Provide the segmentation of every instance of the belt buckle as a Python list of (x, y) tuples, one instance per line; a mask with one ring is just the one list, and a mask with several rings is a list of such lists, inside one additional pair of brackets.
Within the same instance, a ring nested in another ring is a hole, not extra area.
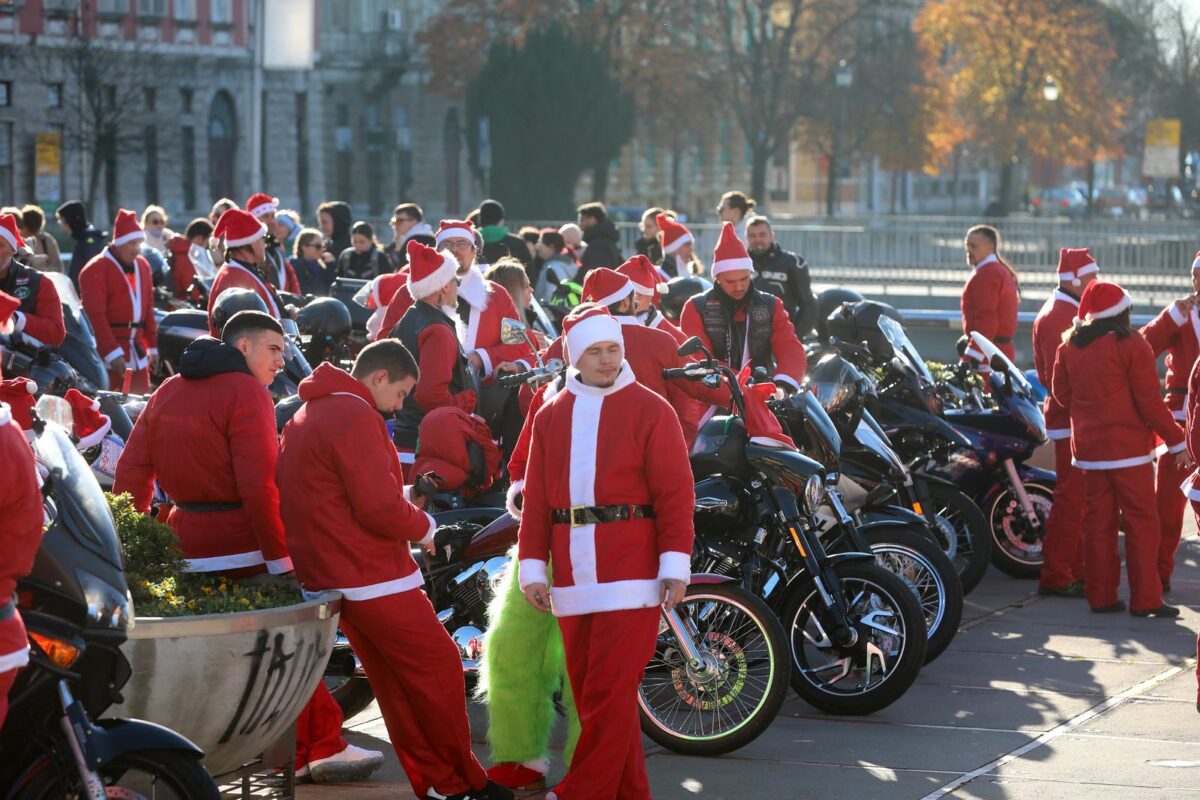
[(569, 524), (571, 528), (582, 527), (589, 523), (576, 521), (576, 511), (585, 511), (588, 505), (582, 504), (580, 505), (574, 505), (569, 507)]

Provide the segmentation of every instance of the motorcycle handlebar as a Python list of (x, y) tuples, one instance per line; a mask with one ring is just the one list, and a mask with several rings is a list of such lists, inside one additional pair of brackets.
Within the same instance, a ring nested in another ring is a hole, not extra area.
[(497, 381), (502, 388), (515, 388), (527, 382), (534, 372), (533, 370), (515, 373), (500, 376)]

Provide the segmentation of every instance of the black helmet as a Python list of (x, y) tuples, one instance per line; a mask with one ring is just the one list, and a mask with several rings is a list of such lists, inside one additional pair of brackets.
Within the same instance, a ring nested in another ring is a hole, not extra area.
[(313, 300), (300, 309), (296, 322), (300, 333), (317, 338), (324, 338), (330, 341), (342, 341), (350, 335), (352, 322), (349, 311), (340, 300), (330, 297), (321, 297)]
[(268, 313), (266, 305), (254, 290), (239, 288), (231, 288), (223, 291), (217, 298), (211, 310), (211, 320), (214, 328), (220, 333), (227, 321), (237, 312), (250, 310)]
[(877, 323), (881, 316), (890, 317), (903, 325), (903, 318), (899, 311), (885, 303), (867, 300), (862, 300), (857, 302), (843, 305), (835, 309), (829, 316), (827, 322), (829, 334), (840, 340), (856, 344), (864, 344), (876, 358), (890, 359), (893, 355), (893, 349)]
[(668, 283), (666, 291), (661, 293), (660, 307), (665, 317), (678, 323), (684, 306), (689, 299), (712, 289), (712, 283), (703, 277), (695, 276), (682, 276), (671, 279)]
[(831, 314), (838, 309), (845, 303), (853, 303), (864, 300), (863, 296), (854, 290), (842, 288), (830, 288), (820, 293), (817, 297), (818, 310), (816, 328), (819, 339), (823, 342), (828, 340), (830, 332), (827, 322)]

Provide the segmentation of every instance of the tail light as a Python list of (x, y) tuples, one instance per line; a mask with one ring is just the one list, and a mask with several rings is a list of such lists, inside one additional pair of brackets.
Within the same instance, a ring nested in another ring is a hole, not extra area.
[(1065, 198), (1064, 198), (1060, 201), (1062, 206), (1062, 207), (1066, 208), (1069, 207), (1069, 200)]

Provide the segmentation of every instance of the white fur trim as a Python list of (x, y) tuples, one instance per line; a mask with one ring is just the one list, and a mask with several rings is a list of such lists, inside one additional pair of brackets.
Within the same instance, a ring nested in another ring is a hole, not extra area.
[(1075, 278), (1075, 274), (1072, 272), (1057, 272), (1056, 275), (1060, 283), (1066, 282), (1070, 281), (1073, 282)]
[(431, 273), (418, 280), (414, 280), (412, 271), (410, 271), (407, 282), (410, 293), (414, 300), (422, 299), (434, 293), (454, 279), (457, 273), (458, 263), (449, 253), (442, 253), (443, 260), (441, 265)]
[(1200, 472), (1194, 470), (1180, 485), (1181, 492), (1191, 500), (1200, 500), (1200, 488), (1194, 488), (1198, 481), (1200, 481)]
[(521, 511), (516, 504), (516, 498), (523, 494), (524, 480), (520, 479), (512, 483), (506, 492), (506, 499), (505, 506), (507, 511), (515, 520), (521, 520)]
[(1076, 308), (1079, 306), (1079, 300), (1069, 294), (1058, 289), (1056, 289), (1053, 294), (1053, 298), (1057, 301), (1065, 302)]
[(428, 512), (424, 512), (428, 521), (428, 525), (426, 535), (417, 543), (421, 545), (426, 545), (433, 542), (437, 527), (436, 520)]
[(619, 302), (627, 297), (635, 291), (634, 284), (627, 278), (625, 283), (621, 289), (605, 297), (595, 299), (591, 301), (601, 306), (606, 307)]
[(1072, 464), (1080, 469), (1101, 471), (1126, 468), (1153, 463), (1155, 456), (1154, 452), (1147, 455), (1115, 460), (1097, 461), (1081, 461), (1072, 457)]
[(676, 551), (667, 551), (659, 554), (659, 567), (658, 580), (672, 579), (689, 583), (691, 573), (690, 554)]
[(486, 351), (480, 348), (470, 351), (480, 357), (483, 366), (482, 373), (484, 378), (487, 378), (491, 376), (493, 372), (493, 366), (490, 358)]
[(110, 244), (114, 245), (118, 245), (137, 240), (142, 240), (146, 238), (143, 230), (135, 230), (113, 239)]
[[(595, 487), (597, 468), (599, 421), (604, 396), (576, 395), (572, 408), (568, 473), (570, 506), (596, 506)], [(574, 585), (593, 585), (597, 584), (596, 524), (569, 527), (569, 553)], [(586, 325), (594, 320), (588, 320), (580, 325)], [(610, 325), (616, 322), (609, 318)]]
[(548, 758), (540, 758), (538, 759), (521, 762), (521, 765), (534, 771), (539, 772), (543, 775), (548, 774), (550, 763)]
[(714, 262), (711, 269), (711, 274), (714, 278), (720, 274), (725, 272), (746, 270), (753, 271), (753, 261), (748, 257), (743, 258), (727, 259)]
[(13, 250), (19, 250), (20, 247), (14, 234), (6, 227), (0, 226), (0, 237), (3, 237)]
[(346, 599), (353, 601), (363, 601), (418, 588), (424, 584), (424, 580), (420, 570), (416, 570), (402, 578), (359, 587), (337, 588), (336, 591), (340, 591)]
[(476, 239), (473, 231), (463, 227), (453, 227), (439, 230), (435, 237), (435, 241), (436, 245), (440, 245), (446, 241), (453, 238), (460, 238), (476, 244)]
[(1200, 270), (1200, 258), (1196, 258), (1192, 264), (1192, 271), (1196, 271)]
[(185, 559), (186, 569), (190, 572), (210, 572), (252, 567), (264, 564), (265, 563), (261, 550), (230, 555), (191, 559)]
[(263, 214), (275, 212), (278, 210), (278, 198), (274, 198), (271, 202), (261, 204), (247, 210), (250, 214), (256, 218), (260, 218)]
[(1187, 316), (1178, 308), (1177, 304), (1173, 302), (1168, 308), (1168, 314), (1171, 320), (1178, 326), (1184, 325), (1187, 320)]
[(1060, 429), (1046, 429), (1047, 438), (1053, 441), (1058, 441), (1070, 438), (1071, 430), (1070, 428)]
[[(25, 313), (21, 311), (16, 311), (12, 317), (13, 323), (12, 330), (19, 333), (23, 331), (27, 320), (27, 317)], [(4, 230), (2, 227), (0, 230)]]
[(661, 582), (656, 578), (557, 587), (551, 586), (552, 608), (555, 617), (572, 616), (610, 611), (658, 607), (661, 603)]
[(574, 324), (566, 334), (566, 342), (572, 365), (576, 364), (579, 357), (591, 346), (599, 342), (611, 341), (617, 343), (624, 349), (623, 336), (620, 323), (610, 316), (606, 315), (596, 315)]
[(0, 655), (0, 673), (6, 672), (26, 666), (29, 661), (29, 655), (30, 647), (26, 644), (23, 649)]
[(685, 232), (685, 233), (668, 245), (663, 248), (664, 255), (673, 254), (681, 248), (685, 243), (694, 242), (694, 236), (689, 232)]
[(226, 248), (234, 248), (244, 246), (252, 243), (264, 237), (267, 232), (266, 227), (260, 223), (258, 231), (249, 236), (237, 239), (225, 239), (225, 244)]
[(1076, 279), (1086, 275), (1099, 272), (1098, 264), (1094, 261), (1091, 261), (1075, 270), (1074, 277)]
[(489, 282), (484, 278), (482, 273), (476, 265), (472, 265), (462, 277), (460, 281), (459, 294), (473, 309), (486, 310), (488, 305), (490, 289)]
[(105, 355), (103, 359), (106, 365), (111, 365), (115, 360), (123, 355), (123, 352), (119, 346), (112, 351)]
[(631, 281), (634, 292), (640, 295), (652, 297), (655, 293), (655, 288), (649, 288), (639, 283)]
[(101, 415), (103, 422), (96, 430), (86, 436), (80, 436), (77, 448), (80, 450), (86, 450), (99, 444), (111, 430), (111, 419), (106, 415)]
[(520, 559), (518, 563), (519, 585), (522, 589), (534, 584), (548, 584), (549, 580), (547, 576), (547, 562), (539, 559)]
[(13, 420), (10, 408), (7, 403), (0, 402), (0, 426), (6, 425)]
[(286, 557), (281, 559), (271, 560), (266, 561), (268, 572), (272, 574), (282, 574), (294, 571), (294, 566), (291, 557)]
[(1131, 297), (1125, 293), (1120, 301), (1112, 307), (1087, 314), (1086, 319), (1090, 321), (1115, 317), (1131, 307), (1132, 303)]
[(1186, 447), (1186, 441), (1182, 441), (1174, 445), (1166, 447), (1166, 452), (1172, 454), (1177, 454), (1184, 451)]

